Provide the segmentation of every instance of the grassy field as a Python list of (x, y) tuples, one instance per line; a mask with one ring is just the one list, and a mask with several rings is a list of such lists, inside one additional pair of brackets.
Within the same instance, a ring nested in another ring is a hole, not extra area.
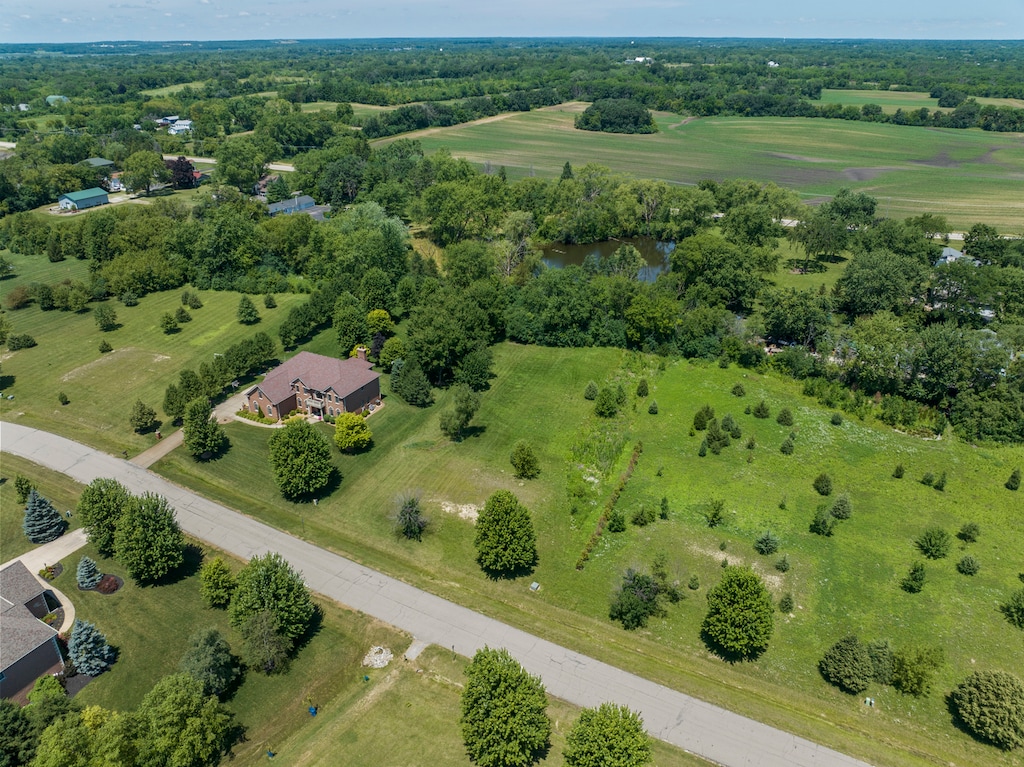
[[(22, 458), (5, 453), (0, 453), (0, 564), (21, 555), (35, 547), (23, 533), (24, 504), (18, 502), (14, 484), (15, 477), (20, 474), (28, 477), (41, 495), (50, 500), (59, 511), (75, 508), (82, 487), (63, 474), (46, 469)], [(69, 530), (78, 527), (79, 520), (73, 515), (69, 520)]]
[(201, 89), (204, 85), (204, 81), (192, 81), (184, 83), (174, 84), (158, 88), (142, 90), (139, 93), (144, 96), (157, 97), (169, 96), (182, 90), (186, 87), (190, 87), (194, 89)]
[[(504, 344), (496, 348), (497, 377), (483, 399), (473, 436), (457, 446), (442, 439), (436, 423), (446, 395), (427, 411), (410, 408), (393, 398), (369, 420), (375, 447), (361, 456), (334, 456), (343, 478), (339, 489), (315, 508), (283, 502), (268, 473), (251, 470), (267, 463), (266, 431), (239, 424), (227, 427), (233, 448), (217, 462), (199, 465), (178, 451), (156, 466), (161, 473), (266, 521), (488, 614), (749, 715), (885, 765), (923, 765), (951, 759), (960, 765), (1024, 764), (1024, 755), (1000, 756), (952, 728), (942, 696), (973, 667), (1019, 668), (1020, 635), (994, 608), (1016, 585), (1024, 551), (1024, 521), (1014, 513), (1017, 499), (1001, 486), (1015, 465), (1024, 464), (1024, 448), (977, 448), (950, 440), (924, 441), (860, 421), (829, 425), (829, 412), (798, 394), (793, 382), (736, 370), (674, 362), (659, 376), (644, 358), (611, 349), (560, 350)], [(720, 578), (722, 559), (752, 565), (763, 574), (776, 597), (792, 592), (798, 604), (792, 615), (779, 616), (773, 645), (758, 663), (726, 665), (709, 653), (698, 637), (706, 589)], [(829, 644), (850, 631), (866, 639), (889, 638), (897, 648), (918, 642), (941, 647), (947, 657), (928, 699), (908, 698), (883, 687), (871, 690), (879, 705), (870, 710), (821, 681), (815, 663)], [(565, 480), (572, 445), (601, 445), (610, 441), (624, 447), (608, 476), (618, 476), (635, 439), (645, 442), (640, 465), (620, 503), (625, 512), (669, 498), (670, 520), (603, 537), (583, 573), (573, 568), (611, 484), (602, 481), (591, 511), (572, 516), (566, 509)], [(498, 488), (511, 488), (533, 512), (541, 559), (532, 577), (544, 586), (531, 596), (522, 581), (489, 581), (474, 565), (470, 513)], [(645, 630), (628, 634), (607, 620), (608, 600), (626, 566), (646, 568), (660, 551), (683, 585), (696, 574), (702, 586)], [(969, 580), (953, 570), (961, 551), (929, 566), (926, 592), (911, 597), (897, 583), (917, 558), (913, 538), (931, 523), (955, 532), (967, 520), (980, 523), (983, 537), (969, 548), (982, 562), (982, 573)], [(599, 430), (581, 393), (588, 379), (623, 381), (630, 389), (643, 369), (650, 377), (661, 415), (648, 416), (643, 402), (620, 417), (611, 433)], [(693, 413), (704, 401), (734, 415), (758, 444), (751, 464), (742, 443), (703, 459), (696, 457), (700, 437), (686, 436)], [(818, 499), (810, 483), (824, 470), (852, 500), (855, 515), (826, 540), (807, 532)], [(418, 492), (431, 516), (431, 530), (420, 545), (395, 539), (388, 520), (397, 495)], [(796, 412), (797, 455), (785, 457), (777, 449), (789, 428), (741, 414), (745, 405), (764, 397), (775, 412), (785, 402)], [(511, 478), (507, 458), (512, 442), (527, 437), (541, 456), (542, 475), (528, 484)], [(769, 527), (779, 538), (793, 568), (783, 575), (752, 550), (753, 539)], [(726, 522), (712, 531), (703, 522), (704, 505), (713, 495), (726, 501)], [(949, 473), (945, 493), (918, 483), (925, 471)], [(741, 380), (748, 390), (744, 401), (728, 393)], [(890, 478), (896, 461), (906, 465), (906, 479)]]
[(655, 115), (661, 132), (651, 135), (617, 135), (574, 130), (572, 118), (585, 105), (567, 104), (453, 127), (429, 129), (404, 135), (419, 139), (428, 153), (444, 147), (474, 162), (506, 167), (513, 178), (528, 175), (557, 178), (566, 160), (577, 166), (592, 161), (635, 176), (691, 185), (705, 178), (755, 178), (795, 189), (809, 199), (831, 194), (845, 187), (870, 194), (879, 200), (879, 214), (898, 218), (928, 212), (944, 214), (954, 228), (965, 229), (975, 222), (989, 223), (1011, 234), (1024, 230), (1024, 201), (1018, 191), (1024, 168), (1024, 145), (1017, 134), (994, 134), (976, 130), (935, 129), (829, 120), (790, 118), (705, 118), (688, 121), (663, 112)]
[[(932, 110), (939, 109), (937, 98), (931, 98), (929, 93), (919, 92), (864, 90), (824, 89), (821, 94), (820, 104), (834, 104), (861, 106), (865, 104), (876, 104), (882, 107), (884, 113), (893, 113), (901, 107), (904, 111), (915, 110), (926, 107)], [(975, 101), (983, 105), (1008, 106), (1018, 108), (1024, 107), (1024, 99), (975, 97)], [(944, 108), (943, 111), (951, 111)]]
[[(195, 368), (233, 344), (262, 329), (276, 339), (278, 327), (291, 307), (305, 299), (297, 294), (280, 294), (277, 309), (259, 309), (264, 320), (255, 326), (242, 326), (236, 318), (239, 293), (202, 290), (203, 308), (192, 311), (193, 321), (181, 325), (180, 332), (166, 336), (158, 323), (164, 312), (174, 312), (180, 305), (181, 290), (149, 295), (133, 308), (112, 300), (107, 301), (115, 308), (121, 328), (101, 334), (90, 311), (73, 314), (57, 311), (43, 312), (34, 305), (7, 314), (16, 333), (29, 333), (39, 345), (3, 355), (4, 399), (0, 407), (0, 417), (56, 432), (114, 453), (137, 452), (153, 444), (153, 435), (135, 435), (127, 423), (128, 410), (135, 399), (141, 399), (159, 411), (167, 384), (184, 368)], [(15, 277), (0, 282), (0, 294), (38, 279), (53, 284), (63, 279), (84, 279), (87, 274), (86, 261), (66, 261), (51, 265), (43, 256), (30, 257), (4, 253), (15, 266)], [(97, 349), (102, 340), (108, 341), (114, 350), (102, 355)], [(57, 396), (63, 390), (71, 401), (67, 406), (60, 406)]]

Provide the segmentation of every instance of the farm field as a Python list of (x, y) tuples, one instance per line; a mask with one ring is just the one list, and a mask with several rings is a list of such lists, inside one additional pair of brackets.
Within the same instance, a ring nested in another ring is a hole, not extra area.
[[(306, 298), (297, 294), (279, 294), (277, 308), (268, 310), (257, 300), (263, 321), (250, 327), (239, 324), (236, 315), (240, 293), (201, 290), (202, 308), (191, 311), (193, 321), (181, 325), (179, 333), (164, 335), (159, 323), (164, 312), (174, 313), (180, 305), (181, 290), (146, 295), (136, 307), (126, 307), (112, 298), (106, 301), (115, 308), (121, 328), (105, 333), (99, 331), (90, 310), (75, 314), (57, 311), (42, 312), (35, 304), (6, 313), (16, 333), (32, 334), (38, 346), (3, 354), (4, 399), (0, 405), (0, 417), (53, 431), (114, 453), (141, 451), (154, 442), (153, 434), (136, 435), (127, 423), (128, 410), (137, 398), (160, 411), (166, 386), (185, 368), (195, 368), (233, 344), (263, 330), (276, 340), (277, 330), (290, 308)], [(63, 279), (84, 279), (88, 270), (85, 261), (66, 261), (53, 265), (41, 256), (29, 257), (6, 253), (4, 257), (14, 264), (16, 276), (0, 282), (0, 294), (5, 294), (16, 286), (38, 280), (52, 284)], [(97, 348), (104, 339), (114, 348), (103, 355)], [(64, 407), (58, 403), (58, 393), (63, 390), (71, 402)]]
[[(820, 104), (835, 104), (861, 106), (868, 103), (880, 105), (884, 113), (893, 113), (900, 108), (906, 111), (926, 107), (932, 110), (940, 109), (937, 98), (931, 98), (930, 94), (923, 92), (866, 90), (822, 89)], [(1016, 108), (1024, 108), (1024, 99), (973, 97), (980, 105), (1008, 106)], [(942, 107), (944, 111), (950, 111)]]
[(430, 128), (403, 136), (419, 139), (427, 153), (444, 148), (475, 163), (506, 167), (512, 178), (532, 175), (557, 178), (566, 160), (577, 166), (591, 161), (634, 176), (690, 185), (706, 178), (754, 178), (794, 189), (810, 200), (848, 188), (877, 197), (879, 215), (900, 218), (927, 212), (944, 214), (955, 229), (966, 229), (975, 222), (988, 223), (1010, 234), (1024, 230), (1024, 201), (1019, 192), (1024, 173), (1024, 137), (1016, 134), (995, 134), (974, 130), (935, 129), (807, 118), (705, 118), (688, 120), (666, 113), (655, 114), (661, 133), (650, 135), (618, 135), (574, 130), (572, 120), (586, 105), (575, 103), (498, 117), (449, 128)]
[[(339, 489), (316, 506), (283, 502), (269, 473), (252, 470), (267, 465), (267, 432), (240, 423), (227, 426), (232, 449), (218, 461), (199, 465), (178, 450), (153, 467), (164, 475), (263, 520), (475, 609), (659, 681), (883, 765), (926, 765), (937, 759), (963, 765), (1024, 765), (1022, 754), (1002, 755), (953, 728), (943, 696), (974, 668), (1018, 668), (1020, 635), (995, 609), (1016, 587), (1024, 555), (1024, 523), (1014, 512), (1018, 499), (1001, 486), (1014, 466), (1024, 463), (1024, 448), (976, 448), (951, 439), (925, 441), (851, 418), (831, 426), (830, 412), (801, 395), (797, 383), (741, 370), (674, 362), (659, 373), (655, 359), (613, 349), (566, 350), (503, 344), (495, 348), (497, 377), (484, 395), (472, 435), (457, 445), (440, 437), (437, 421), (448, 394), (427, 410), (412, 409), (392, 397), (369, 419), (375, 446), (363, 455), (333, 455), (343, 477)], [(772, 645), (757, 663), (726, 664), (710, 654), (698, 636), (708, 588), (720, 579), (722, 560), (752, 566), (764, 577), (776, 600), (790, 592), (796, 603), (791, 615), (778, 614)], [(874, 684), (869, 693), (878, 703), (869, 713), (858, 698), (840, 693), (820, 679), (815, 664), (830, 644), (850, 632), (867, 641), (887, 638), (897, 648), (921, 644), (940, 648), (945, 656), (930, 696), (917, 699)], [(501, 488), (513, 490), (533, 513), (540, 563), (528, 579), (488, 581), (474, 563), (472, 516), (492, 492)], [(643, 630), (628, 633), (607, 619), (609, 599), (627, 566), (647, 570), (658, 553), (665, 555), (670, 577), (682, 583), (686, 598)], [(668, 498), (669, 519), (603, 536), (582, 573), (574, 565), (635, 442), (643, 441), (643, 454), (619, 505), (628, 518), (640, 505), (655, 506)], [(983, 530), (977, 544), (957, 544), (948, 558), (926, 564), (928, 582), (922, 594), (905, 594), (897, 584), (919, 556), (912, 541), (930, 524), (952, 532), (972, 520)], [(597, 423), (581, 393), (588, 380), (621, 382), (631, 391), (641, 374), (649, 377), (660, 414), (647, 415), (646, 401), (628, 405), (614, 422)], [(693, 414), (704, 402), (738, 419), (744, 437), (717, 456), (697, 457), (701, 435), (687, 436)], [(829, 539), (810, 534), (807, 527), (819, 502), (811, 481), (824, 470), (851, 499), (854, 515)], [(588, 451), (602, 453), (610, 466), (584, 510), (572, 515), (566, 501), (566, 471)], [(400, 494), (418, 493), (431, 517), (430, 531), (418, 545), (395, 538), (388, 519)], [(513, 479), (506, 457), (517, 438), (529, 439), (538, 453), (543, 474), (531, 483)], [(743, 414), (744, 406), (764, 399), (775, 413), (785, 404), (795, 412), (793, 428)], [(752, 541), (768, 528), (782, 541), (777, 556), (760, 557)], [(710, 530), (703, 517), (711, 497), (725, 501), (724, 524)], [(953, 567), (967, 549), (983, 563), (980, 574), (968, 579)], [(918, 481), (928, 471), (949, 475), (942, 493)], [(796, 455), (783, 456), (778, 446), (791, 430), (796, 433)], [(784, 554), (792, 568), (783, 574), (772, 566)], [(895, 463), (906, 465), (905, 479), (891, 478)], [(738, 381), (747, 389), (742, 400), (729, 393)], [(525, 589), (531, 579), (543, 585), (537, 595)], [(684, 588), (693, 575), (700, 582), (696, 591)], [(743, 449), (751, 435), (757, 447)]]

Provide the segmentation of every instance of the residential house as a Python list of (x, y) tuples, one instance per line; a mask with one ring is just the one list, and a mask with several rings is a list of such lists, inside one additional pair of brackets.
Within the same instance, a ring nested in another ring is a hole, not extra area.
[(246, 401), (242, 408), (268, 417), (279, 419), (295, 410), (321, 417), (332, 417), (345, 412), (358, 412), (372, 409), (380, 404), (380, 374), (372, 370), (365, 348), (361, 348), (355, 358), (338, 359), (305, 351), (301, 352), (268, 373), (262, 382), (245, 392)]
[(59, 207), (63, 210), (81, 210), (109, 203), (107, 192), (101, 188), (94, 187), (80, 191), (72, 192), (61, 195), (58, 199)]
[(105, 158), (95, 157), (92, 157), (82, 160), (80, 164), (88, 166), (96, 170), (105, 172), (113, 169), (115, 165), (114, 161)]
[(176, 135), (191, 132), (192, 130), (192, 120), (183, 120), (179, 119), (167, 127), (167, 133), (171, 135)]
[(968, 262), (976, 266), (980, 266), (980, 261), (971, 258), (962, 252), (951, 247), (947, 246), (943, 248), (940, 258), (935, 262), (935, 266), (948, 265), (960, 261)]
[(296, 213), (305, 213), (318, 220), (324, 220), (324, 214), (331, 211), (331, 205), (317, 205), (314, 199), (308, 195), (303, 195), (267, 205), (269, 216), (284, 215)]
[(50, 612), (45, 588), (21, 561), (16, 561), (0, 570), (0, 698), (11, 698), (27, 691), (39, 677), (63, 669), (63, 661), (57, 641), (57, 631), (40, 619)]

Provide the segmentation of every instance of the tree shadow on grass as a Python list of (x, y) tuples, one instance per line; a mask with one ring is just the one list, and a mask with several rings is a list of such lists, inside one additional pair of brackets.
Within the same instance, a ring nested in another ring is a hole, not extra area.
[(3, 391), (9, 388), (15, 384), (16, 378), (14, 375), (0, 374), (0, 391)]
[(314, 604), (313, 614), (307, 627), (303, 634), (298, 637), (289, 655), (290, 660), (295, 658), (299, 651), (303, 649), (322, 631), (324, 615), (322, 608), (318, 605)]
[(485, 425), (472, 425), (474, 426), (469, 426), (463, 429), (459, 441), (464, 441), (471, 438), (479, 438), (486, 432), (487, 428)]
[(203, 559), (203, 552), (199, 546), (192, 544), (186, 544), (183, 549), (183, 559), (181, 565), (161, 578), (154, 581), (147, 581), (142, 585), (150, 585), (154, 586), (169, 585), (195, 575), (199, 572)]
[(823, 262), (813, 259), (808, 262), (801, 258), (790, 258), (785, 260), (785, 266), (788, 271), (804, 274), (822, 273), (826, 271), (827, 267)]
[(758, 649), (743, 653), (735, 652), (726, 649), (716, 642), (706, 631), (702, 629), (701, 634), (701, 638), (710, 652), (718, 657), (722, 660), (732, 664), (736, 664), (748, 661), (755, 661), (764, 653), (764, 649)]

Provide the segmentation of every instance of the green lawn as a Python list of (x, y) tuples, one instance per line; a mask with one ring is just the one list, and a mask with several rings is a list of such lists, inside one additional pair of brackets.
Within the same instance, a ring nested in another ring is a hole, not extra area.
[[(155, 467), (159, 472), (270, 523), (488, 614), (676, 687), (884, 765), (923, 765), (940, 756), (963, 765), (988, 765), (996, 755), (951, 727), (942, 695), (974, 667), (1017, 668), (1021, 636), (994, 608), (1016, 585), (1024, 551), (1024, 520), (1015, 512), (1017, 498), (1001, 487), (1014, 465), (1024, 464), (1023, 448), (977, 448), (951, 440), (925, 441), (848, 419), (840, 428), (829, 425), (829, 412), (800, 395), (794, 381), (677, 361), (659, 375), (638, 355), (611, 349), (563, 350), (503, 344), (496, 347), (496, 377), (475, 421), (479, 431), (457, 446), (442, 439), (436, 422), (446, 394), (433, 409), (415, 410), (392, 398), (369, 420), (375, 447), (361, 456), (334, 456), (343, 477), (339, 490), (315, 507), (283, 502), (268, 472), (252, 471), (267, 464), (266, 431), (235, 423), (227, 428), (233, 447), (220, 461), (198, 465), (178, 450)], [(728, 665), (710, 656), (698, 637), (706, 589), (718, 580), (722, 558), (754, 565), (767, 579), (776, 597), (791, 591), (798, 605), (792, 616), (780, 616), (771, 648), (758, 663)], [(839, 693), (819, 679), (815, 662), (831, 643), (849, 631), (868, 639), (888, 638), (897, 646), (920, 642), (941, 646), (947, 657), (931, 697), (918, 701), (881, 688), (870, 691), (880, 704), (867, 715), (857, 699)], [(572, 516), (566, 508), (565, 479), (572, 444), (603, 445), (609, 437), (625, 446), (609, 476), (618, 476), (637, 438), (646, 446), (638, 468), (620, 503), (627, 514), (641, 503), (670, 502), (670, 519), (617, 535), (605, 534), (582, 574), (573, 567), (611, 487), (604, 480), (591, 511)], [(531, 596), (522, 581), (489, 581), (475, 568), (471, 523), (458, 517), (499, 488), (513, 489), (533, 512), (541, 561), (532, 577), (544, 586)], [(645, 630), (628, 634), (607, 621), (608, 600), (626, 566), (646, 567), (659, 551), (683, 585), (696, 573), (702, 587)], [(967, 520), (980, 523), (983, 537), (969, 549), (982, 563), (982, 573), (969, 580), (953, 570), (961, 551), (927, 566), (929, 582), (922, 595), (908, 596), (896, 584), (918, 555), (912, 541), (928, 524), (940, 524), (953, 533)], [(587, 380), (623, 380), (629, 389), (645, 368), (661, 413), (650, 417), (643, 402), (620, 417), (610, 435), (597, 429), (582, 392)], [(743, 444), (732, 445), (718, 457), (697, 458), (698, 437), (686, 436), (694, 412), (704, 401), (733, 414), (758, 445), (749, 464)], [(807, 527), (818, 501), (810, 481), (825, 470), (852, 499), (854, 514), (830, 540), (809, 534)], [(418, 492), (431, 516), (431, 530), (420, 545), (396, 540), (387, 521), (398, 495)], [(775, 411), (786, 402), (796, 414), (797, 453), (787, 458), (777, 448), (790, 429), (742, 414), (744, 404), (763, 397)], [(520, 436), (532, 441), (541, 458), (541, 478), (527, 483), (512, 479), (506, 457)], [(785, 576), (752, 551), (753, 539), (769, 527), (780, 539), (793, 567)], [(702, 507), (712, 495), (727, 501), (727, 522), (713, 531), (703, 523)], [(947, 472), (950, 481), (942, 494), (917, 482), (924, 471)], [(745, 401), (728, 394), (738, 380), (748, 388)], [(906, 464), (906, 479), (890, 478), (895, 462)], [(1024, 756), (1013, 755), (1004, 764), (1024, 765)]]
[[(35, 547), (24, 534), (22, 527), (24, 516), (24, 505), (18, 502), (14, 484), (15, 477), (20, 474), (28, 477), (41, 495), (50, 500), (59, 511), (74, 509), (82, 487), (64, 474), (49, 470), (22, 458), (5, 453), (0, 453), (0, 520), (0, 562), (5, 562), (30, 550)], [(79, 520), (73, 515), (69, 520), (69, 530), (78, 527)]]
[(989, 223), (1008, 233), (1017, 233), (1024, 223), (1024, 201), (1019, 194), (1019, 178), (1024, 169), (1024, 149), (1018, 136), (971, 130), (936, 129), (819, 119), (715, 117), (687, 121), (664, 112), (655, 115), (661, 132), (651, 135), (618, 135), (574, 130), (571, 121), (582, 105), (567, 104), (449, 128), (435, 128), (404, 135), (419, 139), (428, 153), (445, 147), (475, 163), (506, 167), (513, 178), (532, 174), (550, 178), (558, 176), (566, 160), (577, 166), (592, 161), (641, 178), (655, 178), (689, 185), (706, 178), (755, 178), (795, 189), (809, 198), (833, 194), (844, 186), (877, 197), (879, 215), (900, 218), (925, 212), (944, 214), (955, 228), (965, 229), (975, 222)]
[[(193, 368), (261, 329), (277, 339), (277, 330), (290, 308), (306, 299), (303, 295), (279, 294), (277, 309), (258, 308), (264, 320), (255, 326), (242, 326), (235, 317), (240, 294), (232, 292), (200, 291), (204, 307), (192, 311), (193, 321), (181, 325), (180, 332), (166, 336), (158, 325), (161, 316), (180, 307), (180, 289), (144, 297), (136, 307), (126, 307), (112, 298), (106, 301), (115, 308), (121, 328), (101, 334), (89, 310), (76, 314), (56, 311), (42, 312), (35, 304), (7, 314), (15, 332), (32, 334), (38, 346), (4, 355), (3, 368), (5, 398), (0, 406), (0, 417), (53, 431), (114, 453), (137, 452), (153, 444), (153, 435), (135, 435), (127, 423), (128, 409), (137, 398), (160, 411), (166, 386), (185, 368)], [(16, 276), (0, 282), (0, 294), (37, 280), (53, 284), (63, 279), (84, 279), (87, 275), (87, 262), (70, 260), (51, 265), (44, 257), (4, 254), (15, 266)], [(102, 355), (97, 349), (101, 341), (107, 340), (114, 350)], [(65, 391), (71, 403), (61, 407), (57, 398), (60, 391)]]
[[(834, 104), (861, 106), (865, 104), (876, 104), (882, 107), (884, 113), (893, 113), (901, 107), (904, 111), (915, 110), (926, 107), (933, 111), (939, 109), (937, 98), (931, 98), (929, 93), (921, 92), (830, 89), (823, 89), (821, 95), (820, 104)], [(996, 98), (976, 97), (976, 101), (983, 105), (1008, 106), (1018, 108), (1024, 107), (1024, 100), (1009, 98)], [(951, 111), (943, 107), (941, 111)]]
[(163, 87), (143, 90), (139, 91), (141, 95), (157, 98), (171, 95), (180, 91), (187, 87), (195, 89), (201, 89), (204, 85), (204, 81), (193, 81), (182, 83), (169, 85)]

